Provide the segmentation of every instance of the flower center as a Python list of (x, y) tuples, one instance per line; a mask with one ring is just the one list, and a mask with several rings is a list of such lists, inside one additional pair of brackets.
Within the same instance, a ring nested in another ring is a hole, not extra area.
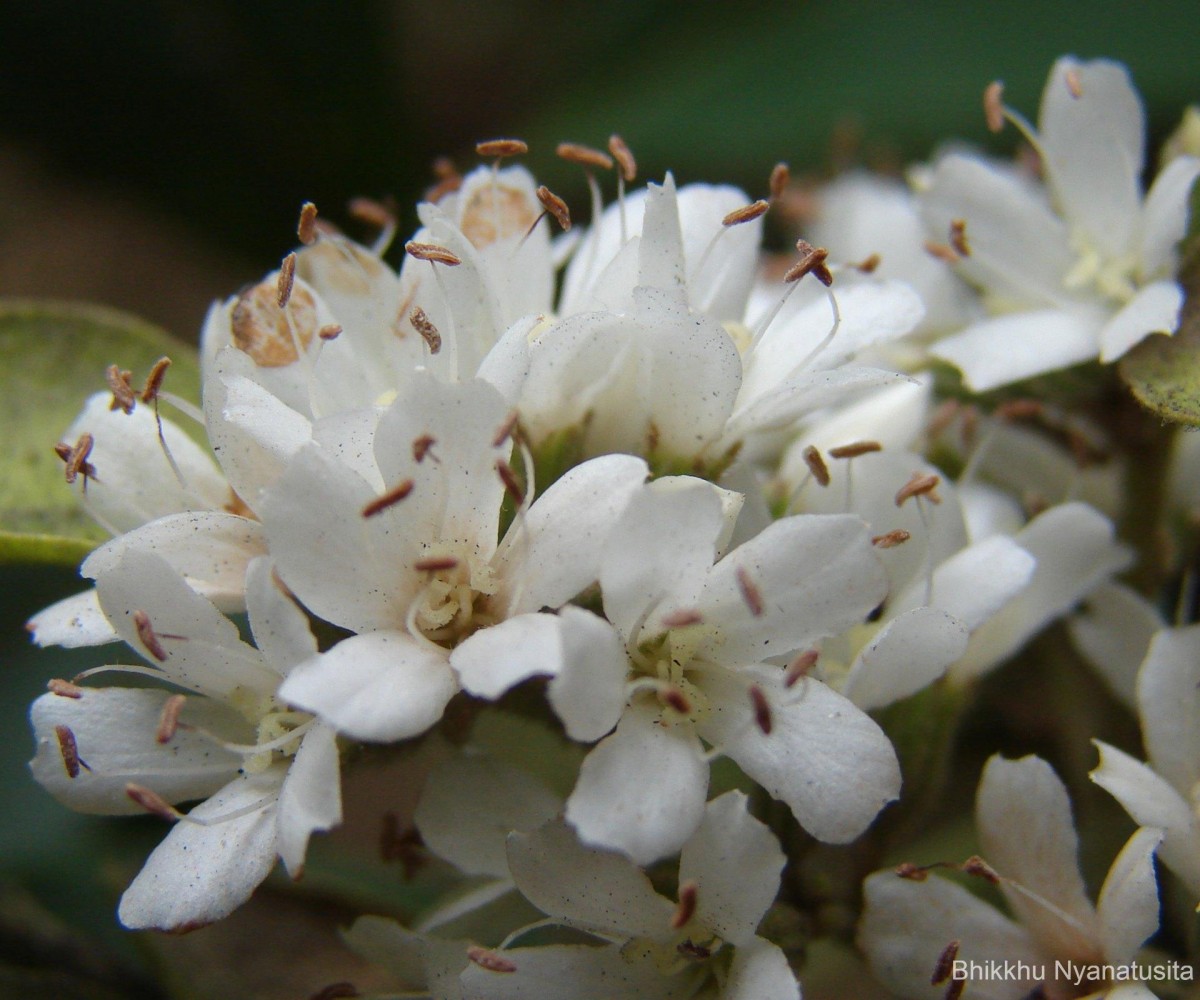
[(491, 566), (477, 556), (429, 554), (416, 562), (416, 568), (427, 574), (427, 580), (418, 597), (410, 617), (412, 626), (428, 639), (441, 646), (452, 648), (478, 629), (493, 625), (499, 620), (490, 608), (491, 598), (498, 592), (498, 584)]
[(1136, 261), (1132, 255), (1126, 255), (1113, 259), (1107, 259), (1098, 249), (1091, 245), (1083, 234), (1076, 232), (1071, 239), (1071, 246), (1077, 257), (1075, 264), (1063, 279), (1063, 286), (1070, 291), (1090, 290), (1120, 305), (1129, 301), (1137, 291), (1135, 279)]

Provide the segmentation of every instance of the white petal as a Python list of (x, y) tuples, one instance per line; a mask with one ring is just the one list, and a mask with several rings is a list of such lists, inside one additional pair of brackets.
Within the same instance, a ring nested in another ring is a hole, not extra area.
[(890, 620), (856, 659), (841, 690), (861, 709), (870, 710), (887, 705), (917, 692), (941, 677), (949, 665), (960, 657), (967, 646), (968, 632), (964, 622), (936, 608), (922, 606)]
[[(45, 694), (34, 702), (30, 713), (37, 743), (36, 755), (30, 764), (34, 778), (55, 797), (77, 811), (106, 814), (138, 814), (142, 810), (126, 796), (125, 787), (130, 782), (150, 788), (171, 803), (204, 798), (225, 785), (242, 765), (242, 757), (218, 747), (212, 740), (190, 729), (180, 728), (166, 744), (158, 743), (156, 737), (164, 703), (172, 692), (154, 689), (86, 688), (78, 699)], [(186, 701), (182, 720), (218, 732), (229, 739), (246, 739), (251, 735), (241, 718), (219, 705), (201, 697)], [(65, 725), (72, 733), (80, 760), (88, 765), (73, 778), (68, 775), (56, 727)]]
[[(705, 741), (719, 748), (771, 794), (788, 805), (801, 825), (817, 839), (831, 843), (847, 843), (863, 832), (885, 805), (899, 796), (901, 777), (893, 746), (877, 724), (853, 704), (818, 681), (807, 677), (790, 689), (783, 688), (782, 672), (776, 668), (750, 667), (735, 672), (707, 667), (697, 680), (714, 709), (698, 728)], [(771, 732), (765, 734), (757, 724), (748, 688), (757, 683), (770, 708)]]
[(701, 821), (708, 784), (708, 766), (701, 754), (700, 745), (689, 724), (666, 727), (658, 725), (658, 712), (634, 705), (625, 712), (615, 732), (597, 745), (583, 762), (577, 783), (568, 801), (566, 816), (585, 843), (621, 851), (640, 864), (647, 864), (677, 852)]
[(279, 794), (277, 821), (278, 853), (288, 872), (294, 878), (299, 878), (302, 872), (309, 837), (313, 832), (330, 830), (342, 821), (340, 786), (339, 758), (335, 730), (317, 722), (304, 736), (292, 760)]
[(494, 387), (510, 407), (515, 407), (530, 366), (530, 340), (532, 332), (544, 317), (537, 315), (521, 319), (511, 325), (496, 344), (482, 360), (476, 377)]
[(717, 933), (723, 939), (739, 946), (752, 942), (759, 923), (778, 893), (780, 876), (786, 860), (774, 836), (767, 827), (748, 813), (746, 794), (735, 789), (707, 803), (701, 824), (681, 850), (679, 884), (694, 882), (697, 888), (696, 921)]
[(685, 288), (683, 247), (675, 185), (672, 175), (668, 172), (661, 186), (653, 183), (648, 184), (642, 227), (639, 258), (638, 285), (681, 291)]
[(1100, 360), (1107, 364), (1125, 354), (1128, 350), (1152, 333), (1172, 334), (1178, 329), (1180, 312), (1183, 302), (1182, 288), (1173, 280), (1164, 280), (1145, 286), (1107, 322), (1100, 332)]
[(514, 833), (508, 839), (508, 859), (513, 878), (521, 892), (543, 912), (577, 927), (623, 937), (665, 938), (669, 936), (673, 905), (655, 891), (648, 877), (631, 861), (621, 854), (584, 846), (571, 828), (561, 821), (554, 821), (528, 834)]
[(932, 347), (931, 354), (959, 367), (968, 386), (975, 391), (982, 392), (1016, 381), (1074, 365), (1096, 357), (1100, 348), (1099, 334), (1104, 321), (1102, 314), (1087, 310), (1072, 311), (1048, 309), (1006, 315), (976, 323), (963, 332), (939, 341)]
[[(532, 830), (551, 820), (561, 809), (562, 802), (528, 773), (501, 760), (488, 756), (459, 754), (439, 763), (429, 774), (415, 816), (415, 821), (425, 844), (436, 854), (469, 875), (490, 875), (508, 880), (509, 876), (506, 841), (510, 832)], [(464, 793), (470, 796), (471, 808), (462, 809)]]
[(383, 631), (353, 636), (294, 668), (280, 689), (279, 696), (286, 701), (320, 716), (342, 733), (366, 741), (390, 742), (419, 735), (440, 719), (445, 705), (458, 689), (444, 651), (433, 651), (414, 641), (405, 633)]
[(341, 933), (347, 945), (355, 952), (386, 971), (401, 987), (415, 992), (424, 990), (439, 1000), (460, 1000), (459, 975), (469, 964), (466, 941), (441, 939), (412, 932), (389, 918), (365, 916), (357, 918), (352, 926)]
[(1113, 963), (1125, 963), (1132, 960), (1137, 950), (1159, 928), (1159, 894), (1154, 868), (1154, 855), (1163, 837), (1161, 829), (1143, 828), (1134, 833), (1115, 860), (1100, 891), (1097, 910), (1101, 922), (1104, 960)]
[(1068, 57), (1059, 60), (1052, 70), (1044, 92), (1039, 117), (1040, 138), (1047, 177), (1068, 221), (1084, 230), (1094, 245), (1113, 258), (1129, 250), (1140, 207), (1139, 178), (1144, 160), (1145, 124), (1141, 103), (1124, 66), (1103, 59), (1082, 63)]
[(1108, 584), (1096, 588), (1087, 598), (1083, 609), (1071, 617), (1068, 623), (1072, 640), (1077, 648), (1097, 670), (1115, 694), (1130, 708), (1134, 708), (1136, 676), (1154, 635), (1165, 624), (1156, 608), (1134, 590), (1122, 584)]
[(285, 592), (275, 576), (272, 564), (268, 558), (260, 557), (252, 562), (247, 573), (246, 598), (250, 625), (256, 645), (263, 653), (270, 665), (283, 675), (293, 666), (317, 653), (317, 642), (312, 633), (307, 616)]
[(556, 676), (562, 667), (564, 659), (558, 618), (551, 614), (532, 613), (517, 616), (476, 632), (451, 651), (449, 661), (465, 690), (479, 697), (494, 700), (510, 688), (531, 677), (539, 675)]
[(1177, 789), (1187, 792), (1200, 780), (1200, 685), (1200, 625), (1185, 628), (1161, 630), (1154, 638), (1138, 676), (1137, 697), (1144, 738), (1150, 759), (1155, 769)]
[(1200, 171), (1200, 159), (1192, 156), (1180, 156), (1173, 160), (1161, 171), (1148, 192), (1143, 208), (1140, 235), (1141, 277), (1145, 280), (1172, 275), (1176, 268), (1177, 247), (1186, 230), (1188, 214), (1187, 207), (1190, 190)]
[(762, 218), (730, 227), (723, 226), (722, 221), (727, 214), (750, 203), (751, 199), (742, 191), (734, 187), (691, 183), (678, 191), (677, 200), (689, 290), (689, 299), (694, 309), (707, 313), (724, 322), (741, 320), (755, 276), (762, 234)]
[(581, 608), (569, 605), (559, 612), (563, 658), (561, 671), (550, 680), (548, 696), (552, 706), (571, 738), (584, 742), (598, 741), (618, 723), (625, 703), (625, 681), (629, 668), (629, 660), (619, 636), (607, 621)]
[[(256, 776), (240, 776), (190, 813), (194, 820), (207, 820), (209, 825), (181, 820), (153, 853), (120, 900), (118, 919), (129, 929), (153, 928), (180, 931), (213, 923), (241, 905), (270, 872), (276, 857), (275, 805), (285, 766), (279, 765)], [(231, 819), (222, 818), (245, 809), (250, 810)]]
[(67, 648), (76, 648), (100, 645), (116, 641), (120, 638), (101, 610), (96, 592), (93, 588), (57, 602), (37, 613), (25, 625), (35, 642), (42, 647), (57, 645)]
[(877, 368), (847, 365), (830, 371), (805, 371), (774, 384), (759, 396), (742, 395), (729, 422), (727, 434), (739, 435), (751, 432), (781, 429), (814, 412), (835, 404), (845, 404), (866, 391), (913, 383), (909, 376)]
[(727, 980), (721, 992), (721, 1000), (801, 1000), (800, 988), (783, 952), (779, 947), (761, 938), (756, 939), (736, 949)]

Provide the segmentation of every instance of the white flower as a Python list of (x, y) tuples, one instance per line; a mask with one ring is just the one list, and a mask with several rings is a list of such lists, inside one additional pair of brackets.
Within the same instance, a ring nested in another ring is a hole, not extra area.
[[(1048, 765), (1034, 756), (1011, 762), (996, 755), (987, 763), (979, 788), (975, 816), (987, 871), (993, 872), (1015, 919), (1011, 920), (961, 886), (936, 876), (917, 881), (887, 870), (870, 876), (865, 883), (866, 904), (858, 939), (878, 976), (904, 997), (940, 997), (946, 984), (931, 985), (932, 974), (950, 943), (958, 941), (957, 957), (963, 962), (1009, 961), (1047, 969), (1046, 996), (1073, 996), (1054, 981), (1056, 961), (1084, 964), (1129, 964), (1142, 943), (1157, 929), (1159, 902), (1152, 860), (1162, 832), (1144, 827), (1131, 837), (1112, 865), (1095, 906), (1088, 900), (1077, 862), (1078, 845), (1066, 790)], [(1000, 1000), (1021, 1000), (1040, 984), (1034, 980), (1012, 978), (970, 982), (969, 994)]]
[(146, 790), (167, 804), (205, 799), (182, 817), (123, 895), (118, 916), (127, 927), (181, 930), (219, 920), (246, 900), (280, 857), (294, 878), (301, 874), (309, 834), (340, 823), (338, 753), (333, 731), (305, 714), (292, 711), (277, 698), (278, 686), (292, 665), (316, 651), (305, 616), (276, 586), (268, 560), (254, 560), (248, 572), (247, 599), (258, 649), (241, 642), (235, 625), (185, 584), (163, 559), (132, 549), (96, 583), (101, 605), (119, 633), (151, 666), (107, 669), (147, 674), (192, 693), (181, 703), (162, 688), (83, 688), (76, 692), (43, 695), (30, 712), (39, 745), (31, 767), (37, 780), (68, 805), (89, 812), (121, 814), (152, 808)]
[(961, 369), (968, 384), (978, 392), (1091, 359), (1113, 361), (1152, 331), (1174, 331), (1183, 294), (1173, 280), (1177, 243), (1185, 231), (1187, 194), (1200, 169), (1200, 159), (1179, 156), (1163, 170), (1143, 200), (1138, 183), (1144, 160), (1145, 126), (1141, 103), (1123, 66), (1107, 61), (1082, 62), (1063, 57), (1053, 67), (1043, 95), (1038, 132), (1026, 131), (1039, 154), (1046, 181), (1045, 190), (974, 157), (953, 153), (939, 160), (921, 197), (922, 213), (933, 238), (943, 241), (954, 222), (963, 221), (969, 252), (957, 266), (962, 274), (982, 288), (992, 316), (937, 344), (932, 352)]

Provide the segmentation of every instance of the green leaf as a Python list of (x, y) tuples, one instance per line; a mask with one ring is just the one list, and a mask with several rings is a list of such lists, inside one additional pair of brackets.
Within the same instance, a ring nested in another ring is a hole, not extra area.
[(1181, 264), (1177, 278), (1185, 291), (1179, 329), (1173, 336), (1154, 335), (1145, 339), (1121, 359), (1119, 371), (1134, 397), (1143, 405), (1167, 421), (1200, 427), (1200, 178), (1193, 184), (1189, 197), (1189, 221), (1188, 230), (1181, 244)]
[(0, 564), (17, 562), (74, 565), (106, 535), (80, 508), (72, 491), (64, 482), (63, 463), (53, 450), (91, 393), (106, 390), (105, 369), (115, 363), (132, 372), (135, 386), (139, 385), (155, 362), (166, 354), (173, 362), (166, 384), (173, 393), (195, 400), (199, 398), (199, 367), (195, 350), (156, 327), (130, 315), (92, 305), (50, 302), (4, 301), (0, 303), (0, 419), (7, 446), (0, 457)]

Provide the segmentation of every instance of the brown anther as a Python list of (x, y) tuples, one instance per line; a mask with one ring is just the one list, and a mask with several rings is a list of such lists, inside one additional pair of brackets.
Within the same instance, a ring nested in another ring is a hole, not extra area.
[(814, 446), (810, 445), (803, 450), (802, 457), (809, 470), (820, 486), (827, 487), (831, 480), (828, 468), (819, 450)]
[(1001, 881), (1000, 877), (990, 865), (980, 857), (976, 855), (969, 858), (962, 864), (961, 869), (966, 874), (982, 878), (992, 884), (997, 886)]
[(628, 183), (636, 179), (637, 167), (636, 161), (629, 147), (619, 135), (613, 133), (608, 140), (608, 149), (617, 164), (624, 181)]
[(523, 141), (515, 139), (497, 139), (476, 143), (476, 153), (480, 156), (486, 158), (504, 158), (526, 154), (529, 146)]
[(438, 182), (433, 186), (425, 191), (425, 200), (435, 203), (448, 194), (460, 189), (462, 185), (462, 178), (450, 157), (443, 156), (436, 158), (431, 166), (432, 172)]
[(72, 779), (76, 778), (80, 772), (81, 767), (89, 769), (79, 756), (76, 740), (73, 732), (68, 726), (59, 724), (54, 727), (61, 754), (68, 777)]
[(449, 266), (456, 266), (462, 263), (461, 259), (447, 248), (434, 244), (418, 243), (414, 241), (410, 241), (405, 244), (404, 250), (411, 256), (417, 259), (440, 263)]
[(495, 464), (496, 471), (504, 485), (506, 492), (518, 507), (524, 503), (525, 495), (523, 488), (513, 469), (504, 460), (497, 460)]
[(316, 241), (317, 235), (316, 225), (317, 215), (317, 208), (313, 202), (305, 202), (302, 206), (299, 217), (297, 229), (297, 234), (301, 244), (306, 246), (311, 245)]
[(96, 477), (96, 470), (87, 460), (90, 455), (94, 445), (94, 440), (91, 434), (84, 432), (78, 439), (75, 445), (71, 446), (60, 442), (54, 446), (55, 453), (65, 462), (64, 474), (67, 484), (73, 484), (81, 474), (84, 478), (85, 488), (87, 479)]
[(961, 218), (951, 219), (949, 230), (949, 244), (959, 256), (965, 258), (971, 256), (971, 249), (966, 237), (966, 220)]
[(437, 328), (428, 318), (424, 310), (419, 307), (414, 307), (408, 317), (410, 323), (426, 343), (431, 354), (436, 354), (440, 351), (442, 344), (442, 338)]
[(803, 239), (797, 241), (796, 246), (801, 255), (801, 259), (786, 272), (783, 279), (785, 283), (792, 283), (811, 273), (823, 284), (828, 287), (832, 284), (833, 276), (825, 263), (828, 257), (828, 251), (824, 248), (815, 247)]
[(886, 533), (872, 537), (871, 542), (876, 548), (888, 549), (897, 546), (907, 541), (911, 538), (911, 533), (903, 529), (896, 529)]
[(135, 610), (132, 616), (139, 639), (155, 659), (162, 662), (168, 658), (168, 654), (162, 644), (160, 638), (153, 628), (147, 613), (142, 610)]
[(180, 819), (180, 813), (156, 793), (145, 787), (134, 783), (127, 783), (125, 787), (126, 796), (132, 801), (146, 811), (168, 821), (173, 822)]
[(942, 498), (934, 491), (940, 482), (940, 477), (934, 474), (924, 474), (915, 471), (910, 478), (895, 495), (895, 505), (899, 507), (912, 497), (924, 496), (934, 503), (940, 503)]
[(378, 229), (386, 229), (396, 226), (396, 214), (386, 205), (376, 200), (364, 197), (356, 197), (348, 203), (347, 210), (350, 215), (357, 220)]
[(1081, 80), (1078, 69), (1074, 67), (1070, 67), (1065, 72), (1064, 79), (1068, 92), (1072, 98), (1078, 100), (1083, 96), (1083, 92)]
[(155, 363), (147, 377), (140, 395), (142, 403), (148, 403), (157, 398), (168, 369), (172, 363), (169, 357), (164, 356)]
[(519, 418), (518, 412), (514, 410), (508, 416), (502, 424), (497, 430), (491, 442), (492, 447), (500, 447), (513, 433), (517, 425)]
[(467, 949), (467, 956), (471, 962), (491, 972), (504, 973), (512, 973), (517, 971), (517, 965), (509, 959), (502, 956), (496, 952), (478, 945), (470, 945)]
[(686, 957), (701, 960), (705, 960), (711, 957), (711, 950), (704, 946), (696, 944), (689, 939), (679, 943), (676, 947), (677, 952)]
[(334, 323), (322, 326), (318, 331), (318, 337), (324, 341), (330, 341), (336, 339), (343, 332), (343, 328), (338, 324)]
[(163, 705), (156, 733), (156, 742), (160, 744), (167, 744), (173, 739), (179, 727), (179, 717), (186, 701), (186, 696), (179, 694), (168, 697)]
[(422, 850), (424, 842), (418, 829), (413, 824), (401, 829), (397, 813), (389, 811), (383, 814), (379, 846), (381, 859), (385, 862), (399, 861), (403, 869), (405, 880), (410, 880), (420, 868), (428, 863), (428, 857)]
[(658, 698), (668, 707), (682, 715), (690, 715), (692, 710), (692, 704), (682, 690), (673, 686), (664, 686), (658, 690)]
[(979, 409), (972, 404), (964, 408), (960, 430), (961, 439), (964, 447), (971, 448), (977, 436), (980, 418)]
[(790, 171), (788, 165), (783, 162), (778, 162), (771, 171), (768, 186), (770, 200), (775, 201), (782, 197), (790, 181)]
[(737, 583), (742, 598), (754, 617), (761, 617), (764, 612), (764, 605), (760, 591), (744, 567), (738, 566), (735, 573)]
[(761, 199), (750, 204), (734, 210), (725, 215), (722, 221), (723, 227), (729, 227), (745, 223), (761, 217), (769, 209), (769, 203)]
[(536, 195), (546, 212), (553, 216), (560, 227), (564, 232), (569, 230), (572, 224), (568, 207), (564, 200), (552, 192), (543, 184), (537, 188)]
[(108, 367), (106, 371), (106, 381), (113, 395), (109, 408), (114, 411), (119, 409), (128, 414), (132, 412), (136, 404), (136, 398), (131, 385), (132, 372), (127, 370), (121, 370), (114, 364)]
[(411, 494), (414, 487), (413, 479), (405, 479), (394, 487), (375, 499), (367, 503), (362, 509), (361, 514), (365, 519), (376, 515), (402, 501)]
[(879, 441), (863, 440), (829, 449), (829, 456), (834, 459), (852, 459), (870, 453), (882, 451), (883, 446)]
[(289, 253), (281, 263), (276, 288), (276, 298), (279, 308), (285, 308), (291, 296), (295, 275), (296, 253)]
[(994, 133), (998, 133), (1004, 129), (1005, 113), (1003, 102), (1004, 84), (1000, 81), (994, 81), (985, 88), (983, 96), (983, 106), (988, 129)]
[(330, 984), (311, 996), (308, 1000), (346, 1000), (363, 996), (351, 982), (338, 982)]
[[(960, 1000), (965, 990), (967, 981), (964, 977), (960, 979), (951, 979), (943, 996), (943, 1000)], [(1039, 987), (1024, 1000), (1039, 1000), (1038, 995)]]
[(952, 246), (934, 241), (925, 241), (924, 245), (924, 250), (931, 256), (938, 260), (948, 264), (956, 264), (962, 259), (958, 253)]
[(928, 876), (928, 868), (916, 865), (910, 862), (903, 862), (894, 869), (895, 873), (898, 877), (913, 881), (923, 882), (927, 880)]
[(459, 564), (459, 560), (452, 556), (442, 556), (440, 557), (429, 557), (417, 560), (413, 564), (414, 569), (421, 572), (437, 572), (455, 569)]
[[(419, 464), (429, 455), (432, 448), (436, 443), (436, 439), (432, 435), (424, 434), (413, 440), (412, 448), (413, 461)], [(436, 462), (436, 455), (434, 459)]]
[(881, 255), (877, 253), (873, 253), (852, 266), (861, 273), (867, 274), (871, 274), (875, 272), (881, 263)]
[(699, 611), (694, 609), (679, 609), (669, 613), (661, 618), (661, 624), (669, 629), (686, 627), (702, 623), (704, 618)]
[(754, 714), (756, 724), (764, 735), (770, 735), (773, 727), (773, 719), (770, 705), (762, 688), (757, 684), (750, 684), (748, 691)]
[(959, 412), (961, 405), (956, 399), (947, 399), (936, 408), (927, 425), (926, 432), (929, 437), (936, 437), (949, 427)]
[(789, 689), (795, 686), (798, 682), (809, 674), (818, 661), (820, 653), (816, 650), (807, 650), (801, 652), (794, 657), (785, 670), (784, 677), (784, 686)]
[(83, 689), (77, 685), (64, 679), (57, 679), (52, 679), (47, 682), (47, 690), (56, 696), (74, 699), (81, 699), (83, 694)]
[(1029, 398), (1021, 398), (1008, 400), (998, 405), (994, 411), (995, 417), (1006, 422), (1020, 420), (1035, 419), (1045, 415), (1045, 406), (1043, 402), (1037, 399)]
[(680, 930), (690, 922), (694, 915), (697, 907), (698, 889), (695, 882), (687, 881), (679, 886), (677, 907), (671, 919), (670, 925), (673, 930)]
[(953, 940), (943, 949), (936, 962), (929, 984), (936, 986), (946, 981), (950, 978), (954, 962), (958, 955), (960, 944), (959, 940)]
[(556, 155), (568, 161), (587, 167), (593, 167), (607, 170), (613, 168), (613, 160), (609, 155), (599, 150), (579, 144), (563, 142), (556, 147)]

